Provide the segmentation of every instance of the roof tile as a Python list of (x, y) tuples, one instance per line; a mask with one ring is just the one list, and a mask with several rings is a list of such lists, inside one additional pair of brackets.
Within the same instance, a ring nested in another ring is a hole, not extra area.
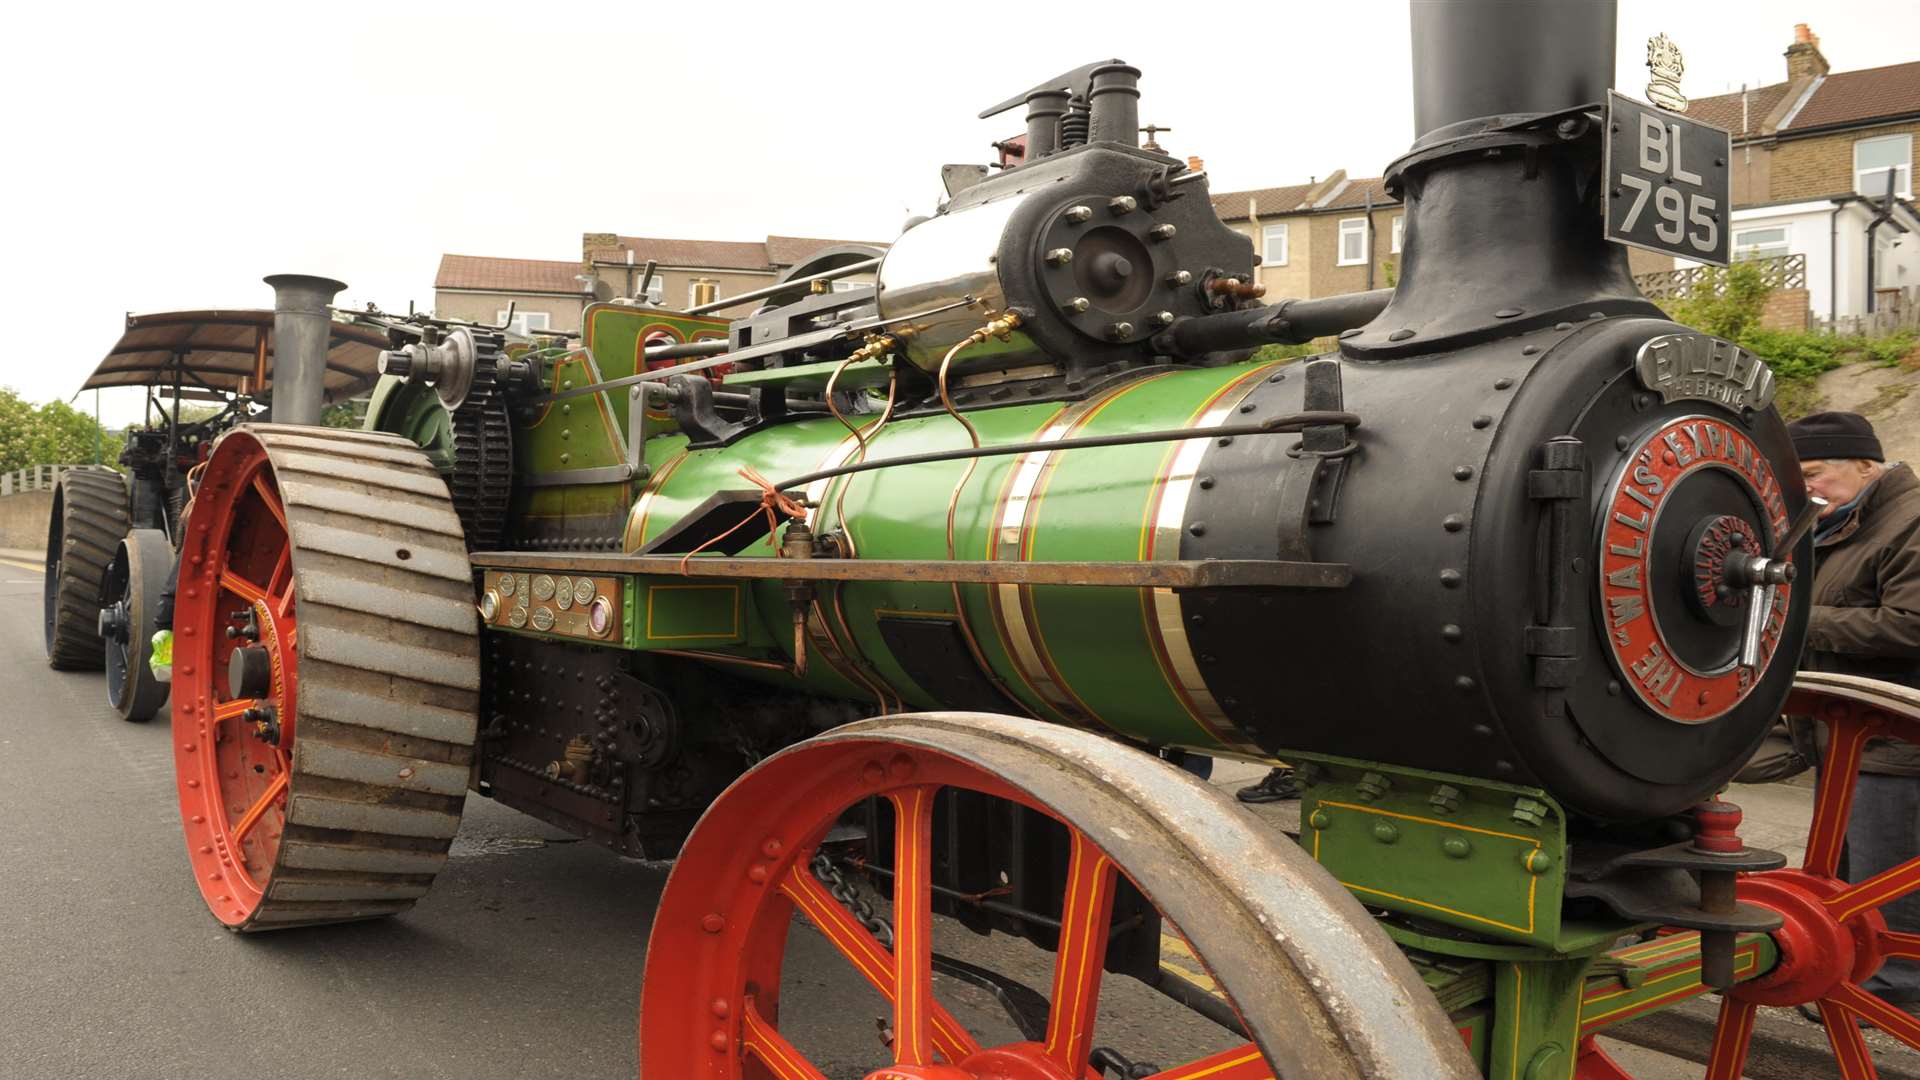
[(1792, 131), (1872, 120), (1878, 118), (1920, 113), (1920, 60), (1890, 66), (1829, 74), (1814, 92), (1811, 98), (1795, 117), (1787, 130)]
[(575, 279), (582, 271), (578, 262), (503, 258), (444, 254), (435, 279), (435, 288), (480, 289), (498, 291), (579, 294), (582, 283)]

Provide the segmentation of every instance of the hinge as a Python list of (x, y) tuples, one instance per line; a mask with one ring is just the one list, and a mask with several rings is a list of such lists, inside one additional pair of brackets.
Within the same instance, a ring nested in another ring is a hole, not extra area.
[(1528, 473), (1528, 498), (1543, 502), (1541, 527), (1545, 530), (1545, 622), (1525, 628), (1525, 650), (1533, 660), (1533, 681), (1536, 688), (1548, 691), (1547, 715), (1559, 716), (1564, 707), (1561, 691), (1573, 685), (1578, 669), (1578, 634), (1570, 619), (1569, 575), (1575, 540), (1574, 510), (1586, 491), (1584, 445), (1577, 439), (1565, 435), (1549, 440), (1542, 449), (1541, 466)]

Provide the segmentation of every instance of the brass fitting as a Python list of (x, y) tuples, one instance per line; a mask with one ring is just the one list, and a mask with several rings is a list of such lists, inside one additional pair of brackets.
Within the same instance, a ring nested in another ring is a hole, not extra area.
[(899, 344), (901, 335), (885, 334), (872, 334), (867, 336), (864, 343), (847, 357), (846, 363), (850, 364), (879, 358), (885, 355)]
[(1010, 311), (992, 319), (969, 336), (969, 343), (983, 343), (992, 336), (1004, 342), (1009, 340), (1012, 334), (1021, 324), (1021, 318), (1017, 313)]

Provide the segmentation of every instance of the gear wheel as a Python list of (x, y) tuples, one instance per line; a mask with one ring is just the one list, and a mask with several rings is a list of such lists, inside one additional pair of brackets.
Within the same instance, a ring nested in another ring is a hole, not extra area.
[(476, 356), (471, 386), (458, 408), (451, 410), (453, 468), (447, 479), (454, 506), (464, 528), (468, 550), (498, 549), (504, 538), (511, 500), (513, 459), (512, 434), (508, 406), (496, 376), (504, 353), (502, 339), (493, 335), (475, 334)]

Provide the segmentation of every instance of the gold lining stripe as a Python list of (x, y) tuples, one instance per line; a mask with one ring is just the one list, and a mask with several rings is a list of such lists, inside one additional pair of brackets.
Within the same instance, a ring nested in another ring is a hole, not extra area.
[[(1341, 884), (1351, 890), (1369, 893), (1408, 904), (1438, 911), (1494, 926), (1528, 934), (1533, 934), (1536, 922), (1536, 903), (1538, 876), (1528, 875), (1527, 924), (1523, 926), (1504, 922), (1488, 917), (1447, 907), (1424, 900), (1399, 895), (1341, 880)], [(1360, 805), (1334, 801), (1324, 801), (1319, 805), (1350, 810), (1461, 831), (1528, 843), (1536, 852), (1542, 848), (1542, 840), (1524, 835), (1508, 833)], [(1320, 861), (1320, 841), (1324, 830), (1315, 829), (1312, 855), (1316, 862)]]
[[(848, 683), (872, 693), (883, 713), (893, 711), (888, 699), (889, 692), (897, 702), (899, 696), (857, 652), (857, 644), (839, 604), (839, 582), (832, 586), (835, 613), (847, 640), (843, 643), (827, 621), (822, 602), (817, 598), (809, 607), (806, 624), (810, 646)], [(818, 533), (823, 530), (827, 494), (836, 478), (828, 477), (811, 482), (803, 491), (808, 504), (806, 523)], [(819, 462), (812, 471), (824, 471), (837, 468), (848, 461), (860, 448), (860, 440), (850, 431)], [(850, 529), (845, 535), (851, 546)]]
[[(1068, 685), (1046, 649), (1032, 601), (1032, 587), (1023, 585), (991, 585), (989, 596), (1010, 657), (1023, 681), (1067, 723), (1084, 727), (1097, 725), (1112, 728)], [(1043, 449), (1019, 456), (997, 516), (1000, 520), (989, 537), (989, 559), (1027, 561), (1036, 527), (1034, 519), (1057, 460), (1057, 452)], [(1054, 442), (1086, 427), (1095, 417), (1126, 394), (1166, 376), (1172, 372), (1136, 380), (1063, 409), (1033, 441)]]
[(627, 526), (623, 536), (623, 546), (626, 553), (631, 554), (639, 550), (646, 542), (646, 529), (654, 502), (668, 479), (689, 457), (684, 449), (680, 454), (666, 462), (643, 488), (639, 498), (629, 512)]
[[(1192, 720), (1223, 745), (1260, 755), (1265, 751), (1243, 735), (1212, 694), (1200, 670), (1182, 616), (1180, 600), (1171, 588), (1142, 589), (1142, 608), (1148, 638), (1165, 680)], [(1142, 525), (1141, 560), (1166, 561), (1179, 559), (1180, 536), (1192, 491), (1209, 439), (1186, 439), (1171, 448), (1156, 479), (1154, 496), (1149, 505), (1150, 524)], [(1221, 388), (1190, 417), (1189, 426), (1216, 426), (1232, 413), (1277, 363), (1257, 367)]]

